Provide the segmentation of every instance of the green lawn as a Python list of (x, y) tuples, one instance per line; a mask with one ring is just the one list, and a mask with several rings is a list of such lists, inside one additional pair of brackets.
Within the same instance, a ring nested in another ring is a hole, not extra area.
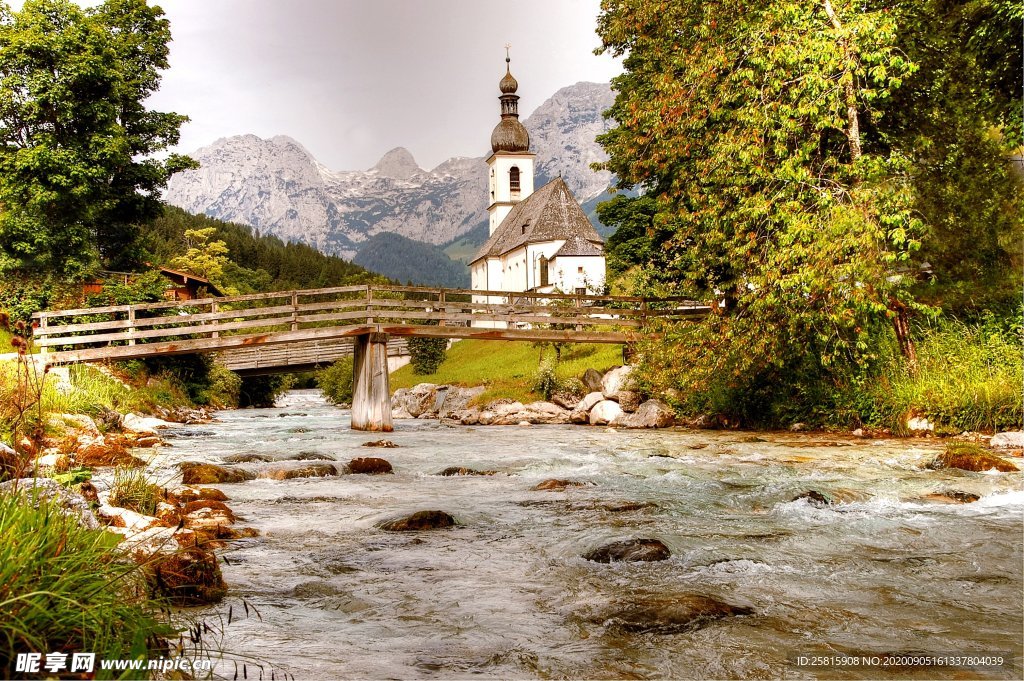
[[(488, 389), (478, 401), (483, 404), (493, 399), (506, 397), (525, 402), (540, 400), (542, 396), (531, 389), (540, 363), (542, 350), (526, 342), (464, 340), (454, 344), (447, 352), (447, 357), (434, 375), (415, 375), (410, 364), (391, 374), (390, 381), (392, 390), (411, 387), (419, 383), (454, 384), (465, 386), (487, 385)], [(562, 352), (561, 361), (556, 368), (556, 374), (563, 379), (580, 377), (589, 367), (602, 371), (622, 363), (621, 346), (612, 344), (567, 345)], [(554, 358), (554, 350), (549, 347), (543, 350), (544, 356)]]

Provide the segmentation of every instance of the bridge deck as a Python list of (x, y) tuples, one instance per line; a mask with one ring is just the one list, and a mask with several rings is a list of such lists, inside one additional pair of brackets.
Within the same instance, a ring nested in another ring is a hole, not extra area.
[[(227, 356), (265, 346), (336, 343), (375, 332), (400, 337), (419, 336), (580, 343), (627, 343), (645, 336), (652, 320), (678, 321), (706, 314), (708, 308), (680, 298), (655, 299), (645, 298), (365, 285), (181, 301), (43, 312), (35, 314), (35, 344), (46, 352), (49, 364), (128, 359), (197, 352), (215, 352)], [(298, 353), (279, 353), (285, 366), (300, 366), (309, 356)]]

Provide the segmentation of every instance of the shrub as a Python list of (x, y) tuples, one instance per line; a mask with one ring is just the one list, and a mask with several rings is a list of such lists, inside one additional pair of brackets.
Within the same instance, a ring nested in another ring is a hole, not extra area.
[(422, 337), (411, 337), (408, 341), (408, 348), (410, 353), (413, 372), (418, 375), (427, 375), (435, 373), (445, 358), (448, 341), (444, 338)]
[(212, 405), (220, 407), (229, 407), (238, 405), (242, 382), (242, 378), (226, 367), (215, 362), (211, 367), (208, 374), (209, 386), (207, 392)]
[[(157, 603), (147, 600), (144, 576), (139, 567), (123, 560), (114, 549), (118, 538), (110, 533), (83, 529), (75, 518), (64, 514), (56, 503), (10, 494), (0, 495), (0, 613), (0, 678), (13, 678), (16, 653), (22, 652), (81, 651), (96, 653), (96, 658), (136, 658), (157, 657), (163, 644), (161, 639), (176, 633), (160, 619)], [(98, 678), (104, 676), (97, 663)]]
[(346, 405), (351, 403), (353, 388), (353, 357), (343, 357), (330, 366), (317, 372), (316, 377), (317, 386), (329, 402), (338, 405)]
[(544, 360), (540, 365), (535, 376), (532, 389), (541, 394), (545, 400), (549, 400), (553, 394), (561, 388), (561, 384), (555, 372), (554, 364), (548, 360)]
[(161, 496), (160, 488), (150, 482), (144, 471), (138, 468), (119, 467), (115, 471), (109, 499), (111, 505), (129, 509), (148, 516), (155, 516), (156, 508)]

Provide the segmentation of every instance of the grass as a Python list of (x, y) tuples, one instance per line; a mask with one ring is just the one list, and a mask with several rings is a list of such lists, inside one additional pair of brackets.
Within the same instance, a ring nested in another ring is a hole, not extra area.
[[(488, 390), (477, 400), (482, 403), (499, 398), (509, 398), (526, 403), (544, 398), (532, 388), (541, 362), (542, 349), (523, 342), (464, 340), (454, 344), (447, 352), (446, 359), (434, 374), (415, 375), (410, 364), (390, 374), (391, 389), (408, 388), (420, 383), (452, 384), (464, 386), (486, 385)], [(602, 371), (622, 363), (621, 346), (612, 344), (581, 344), (567, 346), (562, 350), (561, 359), (555, 370), (560, 380), (578, 378), (590, 367)], [(547, 347), (543, 349), (544, 357), (554, 358), (553, 348)]]
[[(56, 503), (29, 498), (14, 494), (0, 495), (0, 613), (0, 678), (13, 678), (17, 652), (94, 652), (96, 659), (158, 657), (159, 638), (176, 634), (161, 620), (156, 603), (147, 599), (142, 571), (137, 565), (123, 560), (114, 550), (118, 537), (106, 532), (81, 528), (76, 519), (64, 514)], [(97, 662), (97, 678), (110, 678), (113, 672), (100, 670)]]
[(126, 508), (148, 516), (155, 516), (158, 503), (161, 497), (160, 488), (150, 482), (144, 471), (138, 468), (118, 467), (115, 471), (110, 493), (110, 504), (117, 507)]
[(949, 321), (921, 332), (917, 347), (918, 367), (916, 373), (897, 357), (886, 370), (874, 392), (874, 419), (898, 433), (904, 431), (908, 416), (923, 416), (949, 432), (1005, 430), (1020, 427), (1022, 420), (1022, 387), (1024, 383), (1024, 358), (1019, 327), (1007, 329), (993, 323), (970, 325), (957, 321)]

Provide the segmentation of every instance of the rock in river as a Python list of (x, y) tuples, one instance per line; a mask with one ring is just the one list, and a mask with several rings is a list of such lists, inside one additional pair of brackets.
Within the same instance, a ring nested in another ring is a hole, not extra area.
[(242, 469), (225, 467), (213, 464), (186, 462), (181, 464), (183, 484), (190, 485), (196, 485), (240, 482), (255, 479), (256, 475)]
[(396, 444), (393, 441), (385, 439), (379, 440), (366, 442), (361, 445), (364, 447), (389, 448), (396, 448), (400, 446)]
[(371, 457), (365, 457), (361, 458), (355, 458), (348, 463), (348, 472), (352, 474), (367, 474), (371, 475), (380, 474), (389, 474), (393, 473), (393, 466), (386, 460), (381, 458)]
[(930, 469), (955, 468), (970, 471), (986, 471), (994, 469), (1000, 472), (1018, 472), (1018, 468), (1012, 464), (976, 445), (969, 443), (956, 442), (948, 444), (946, 450), (928, 465)]
[(470, 468), (453, 466), (445, 469), (439, 472), (438, 475), (447, 477), (454, 476), (488, 476), (495, 475), (497, 471), (485, 470), (482, 471)]
[(672, 634), (684, 633), (702, 628), (716, 621), (735, 616), (750, 615), (754, 609), (744, 606), (732, 605), (711, 597), (697, 594), (682, 594), (671, 597), (658, 597), (622, 605), (617, 605), (607, 609), (598, 616), (601, 623), (608, 627), (631, 633)]
[(322, 477), (333, 476), (338, 474), (336, 469), (333, 464), (327, 463), (315, 463), (297, 467), (279, 467), (271, 468), (261, 473), (260, 477), (276, 480), (285, 480), (297, 478)]
[(601, 563), (622, 562), (648, 562), (665, 560), (672, 556), (667, 546), (657, 539), (633, 539), (611, 543), (586, 553), (583, 557), (587, 560)]
[(406, 517), (384, 522), (378, 526), (382, 529), (388, 531), (418, 531), (447, 528), (456, 525), (455, 519), (450, 515), (442, 511), (434, 510), (416, 512)]
[(217, 559), (213, 553), (202, 549), (193, 547), (180, 550), (160, 558), (156, 563), (154, 569), (154, 579), (156, 587), (174, 603), (182, 605), (200, 605), (218, 602), (226, 593), (227, 589)]
[(532, 488), (535, 491), (558, 490), (564, 489), (570, 487), (580, 487), (584, 485), (584, 483), (570, 480), (552, 479), (548, 479), (539, 483)]

